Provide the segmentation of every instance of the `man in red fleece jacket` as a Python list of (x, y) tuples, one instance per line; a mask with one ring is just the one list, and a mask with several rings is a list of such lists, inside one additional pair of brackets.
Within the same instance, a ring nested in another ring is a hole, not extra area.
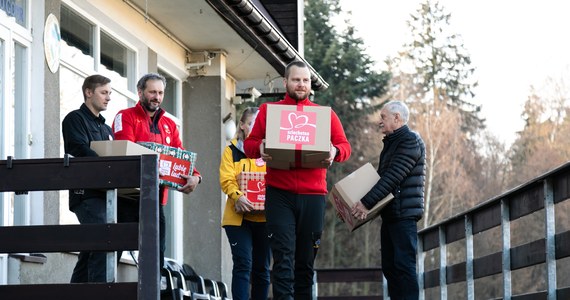
[[(175, 122), (164, 114), (167, 112), (160, 107), (164, 98), (164, 92), (166, 85), (166, 79), (162, 75), (154, 73), (150, 73), (141, 77), (137, 84), (137, 89), (139, 98), (139, 102), (133, 107), (119, 111), (115, 117), (113, 124), (114, 135), (116, 140), (128, 140), (134, 142), (153, 142), (169, 146), (183, 149), (182, 142)], [(164, 254), (166, 245), (165, 232), (165, 217), (163, 208), (167, 201), (167, 189), (161, 185), (159, 193), (159, 224), (160, 246), (160, 268), (164, 263)], [(183, 187), (178, 188), (178, 191), (188, 194), (193, 191), (202, 180), (200, 173), (195, 168), (191, 172), (190, 176), (180, 175), (188, 181)]]
[[(322, 161), (323, 168), (293, 168), (289, 170), (281, 170), (268, 167), (266, 177), (266, 213), (267, 225), (274, 262), (272, 270), (273, 284), (273, 299), (279, 300), (286, 299), (312, 299), (312, 289), (314, 272), (313, 267), (323, 228), (327, 189), (326, 180), (327, 167), (331, 165), (333, 161), (339, 162), (346, 161), (350, 156), (351, 148), (339, 119), (335, 112), (331, 110), (331, 144), (330, 157)], [(277, 105), (318, 106), (308, 99), (311, 89), (310, 70), (304, 62), (294, 61), (286, 67), (284, 78), (286, 94), (284, 99), (270, 104)], [(245, 141), (244, 148), (247, 156), (251, 158), (262, 158), (267, 161), (272, 158), (264, 152), (264, 141), (266, 134), (267, 104), (262, 104), (251, 133)]]

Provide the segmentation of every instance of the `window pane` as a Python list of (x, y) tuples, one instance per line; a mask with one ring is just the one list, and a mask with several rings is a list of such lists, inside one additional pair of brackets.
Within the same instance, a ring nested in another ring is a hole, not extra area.
[(14, 49), (14, 58), (15, 62), (14, 67), (14, 96), (15, 100), (14, 102), (15, 124), (14, 128), (15, 150), (15, 158), (28, 158), (28, 125), (27, 127), (29, 111), (27, 95), (26, 80), (26, 72), (28, 63), (27, 58), (27, 49), (24, 47), (16, 43)]
[(166, 73), (159, 69), (158, 73), (166, 78), (166, 85), (163, 104), (162, 102), (161, 107), (169, 113), (175, 116), (178, 116), (178, 113), (175, 108), (176, 106), (177, 92), (176, 94), (177, 88), (177, 80), (170, 76)]
[(94, 26), (85, 19), (80, 16), (67, 7), (62, 5), (61, 10), (60, 26), (62, 42), (62, 59), (67, 60), (73, 59), (73, 65), (79, 68), (83, 68), (88, 70), (92, 70), (94, 66), (93, 52), (94, 50), (93, 43), (94, 37)]
[(83, 18), (66, 7), (62, 5), (61, 10), (61, 37), (68, 45), (79, 49), (84, 55), (93, 56), (93, 25)]
[(118, 84), (130, 87), (128, 89), (134, 88), (132, 84), (130, 84), (129, 80), (134, 72), (134, 52), (123, 45), (102, 30), (101, 33), (101, 43), (100, 47), (101, 51), (101, 65), (108, 70), (119, 75), (110, 77), (115, 81), (120, 81)]
[(15, 0), (14, 3), (14, 16), (18, 24), (25, 27), (26, 25), (26, 16), (27, 0)]
[[(86, 77), (77, 73), (65, 66), (60, 66), (60, 82), (65, 83), (60, 89), (60, 120), (63, 120), (68, 113), (79, 108), (84, 103), (83, 94), (81, 90), (82, 85)], [(134, 101), (123, 95), (113, 89), (107, 110), (100, 113), (105, 117), (107, 125), (111, 126), (116, 113), (120, 110), (133, 105)], [(77, 224), (77, 218), (68, 208), (68, 191), (60, 191), (60, 224)], [(60, 157), (64, 156), (63, 138), (60, 134)], [(115, 80), (112, 79), (111, 84), (112, 88), (116, 86)], [(128, 256), (124, 254), (123, 257)]]
[[(67, 84), (60, 89), (60, 119), (63, 120), (66, 115), (73, 110), (78, 109), (84, 102), (83, 95), (81, 88), (85, 77), (63, 66), (60, 70), (60, 82), (64, 82)], [(101, 113), (106, 120), (106, 122), (110, 127), (117, 112), (128, 107), (133, 106), (134, 101), (130, 99), (126, 96), (113, 89), (110, 96), (111, 100), (108, 105), (107, 110), (102, 112)], [(111, 87), (113, 88), (117, 85), (113, 79), (111, 81)], [(63, 156), (63, 140), (61, 140), (61, 152)]]
[[(14, 70), (13, 74), (14, 92), (14, 154), (15, 158), (25, 159), (29, 157), (28, 152), (28, 120), (29, 112), (26, 83), (27, 85), (26, 72), (28, 63), (27, 56), (27, 49), (23, 46), (16, 43), (14, 46)], [(14, 219), (14, 225), (29, 225), (29, 195), (13, 195)]]
[(22, 0), (2, 1), (0, 0), (0, 10), (3, 10), (10, 17), (14, 17), (17, 24), (24, 26), (26, 25), (26, 14), (27, 0)]

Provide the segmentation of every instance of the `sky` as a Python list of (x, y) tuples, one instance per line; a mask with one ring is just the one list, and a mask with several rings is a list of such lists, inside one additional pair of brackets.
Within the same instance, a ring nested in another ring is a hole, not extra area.
[[(461, 35), (476, 71), (474, 75), (479, 84), (475, 91), (474, 103), (482, 105), (482, 117), (486, 118), (487, 128), (496, 136), (508, 145), (514, 141), (516, 131), (520, 131), (524, 124), (521, 118), (522, 108), (529, 94), (531, 84), (537, 87), (543, 86), (548, 77), (557, 78), (570, 77), (570, 39), (567, 34), (570, 27), (570, 1), (562, 0), (480, 0), (476, 1), (458, 0), (439, 0), (446, 12), (451, 13), (450, 26), (454, 32)], [(419, 7), (422, 0), (340, 0), (342, 10), (353, 12), (348, 21), (357, 29), (357, 35), (363, 38), (367, 52), (377, 63), (380, 70), (383, 66), (382, 61), (388, 56), (394, 56), (401, 47), (409, 38), (406, 22)], [(344, 22), (333, 21), (341, 30)]]

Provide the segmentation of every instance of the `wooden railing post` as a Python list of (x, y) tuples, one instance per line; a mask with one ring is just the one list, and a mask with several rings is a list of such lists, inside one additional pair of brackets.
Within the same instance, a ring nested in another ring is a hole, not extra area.
[(503, 300), (510, 300), (512, 295), (511, 272), (511, 257), (510, 253), (511, 245), (511, 239), (510, 216), (510, 207), (508, 199), (503, 199), (500, 201), (501, 207), (501, 223), (502, 245), (502, 263), (503, 285)]
[[(106, 196), (106, 223), (117, 223), (117, 189), (112, 189), (107, 191)], [(107, 253), (106, 268), (106, 282), (112, 282), (116, 280), (117, 276), (117, 251), (112, 251)]]
[(440, 273), (439, 281), (440, 289), (440, 299), (445, 300), (447, 299), (447, 244), (446, 240), (445, 227), (439, 226), (438, 230), (439, 234), (439, 239), (440, 261)]
[(555, 233), (556, 235), (555, 220), (554, 195), (552, 180), (553, 179), (547, 178), (544, 181), (544, 194), (545, 226), (545, 243), (546, 257), (547, 279), (547, 286), (548, 300), (556, 300), (557, 279), (556, 272), (557, 268), (556, 263), (556, 256)]
[(474, 253), (473, 230), (473, 226), (470, 214), (465, 214), (465, 230), (466, 264), (466, 285), (467, 289), (466, 294), (466, 298), (469, 300), (475, 300), (474, 281), (474, 272), (473, 267)]
[(160, 272), (159, 259), (159, 230), (158, 226), (159, 222), (158, 208), (159, 210), (158, 183), (158, 155), (142, 155), (141, 160), (140, 206), (139, 227), (139, 247), (140, 251), (138, 281), (138, 286), (139, 290), (138, 297), (139, 300), (154, 300), (159, 299), (160, 294), (159, 277)]

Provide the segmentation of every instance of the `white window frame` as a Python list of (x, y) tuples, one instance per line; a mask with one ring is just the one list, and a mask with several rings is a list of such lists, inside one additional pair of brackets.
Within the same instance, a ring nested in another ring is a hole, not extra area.
[[(60, 68), (65, 68), (83, 78), (95, 73), (109, 77), (112, 81), (113, 94), (117, 93), (127, 98), (127, 107), (135, 105), (138, 100), (138, 96), (136, 92), (129, 89), (130, 85), (134, 86), (131, 89), (135, 90), (137, 69), (139, 58), (139, 54), (138, 49), (127, 43), (110, 29), (105, 27), (99, 20), (78, 7), (75, 4), (68, 1), (64, 1), (63, 5), (89, 22), (93, 27), (93, 34), (92, 38), (93, 50), (93, 64), (92, 68), (87, 68), (77, 67), (72, 58), (62, 55), (60, 64)], [(127, 75), (134, 77), (127, 77), (127, 86), (113, 84), (117, 80), (113, 80), (116, 76), (114, 72), (107, 71), (102, 67), (100, 59), (101, 53), (100, 41), (101, 31), (103, 31), (122, 45), (132, 52), (132, 60), (128, 65)], [(60, 223), (78, 223), (75, 216), (68, 208), (68, 192), (64, 191), (60, 193)], [(133, 262), (133, 258), (126, 250), (121, 258), (121, 261)], [(112, 125), (114, 116), (110, 115), (105, 115), (107, 125)], [(62, 143), (60, 146), (60, 153), (64, 152)], [(138, 257), (138, 251), (134, 251), (133, 256)], [(81, 86), (75, 87), (80, 90)], [(78, 106), (72, 109), (76, 109), (80, 106)]]
[[(23, 136), (27, 139), (30, 134), (31, 126), (30, 121), (31, 117), (31, 93), (29, 88), (31, 75), (31, 44), (32, 38), (29, 32), (22, 30), (21, 26), (15, 22), (14, 18), (0, 19), (0, 39), (3, 41), (1, 45), (2, 49), (2, 67), (0, 76), (2, 84), (0, 98), (0, 105), (3, 114), (1, 117), (3, 123), (0, 130), (0, 153), (1, 159), (6, 159), (7, 156), (14, 156), (19, 159), (30, 158), (30, 145), (23, 146), (20, 153), (15, 153), (15, 138), (14, 130), (18, 130), (17, 134)], [(22, 65), (17, 62), (12, 63), (12, 59), (15, 55), (15, 44), (19, 44), (24, 50), (23, 56), (19, 57), (25, 62), (22, 72), (22, 80), (12, 90), (12, 82), (11, 77), (14, 70), (14, 65)], [(30, 210), (29, 196), (26, 195), (23, 200), (26, 202), (22, 207), (23, 225), (30, 225)], [(22, 124), (15, 125), (15, 110), (13, 106), (16, 102), (23, 105)], [(5, 216), (7, 213), (3, 212), (3, 225), (13, 225), (13, 216), (10, 212), (7, 219)], [(13, 209), (11, 205), (4, 203), (10, 201), (2, 201), (4, 210), (10, 211)], [(15, 95), (9, 93), (15, 92), (15, 89), (20, 90), (22, 99), (15, 99)], [(6, 193), (2, 193), (2, 199), (6, 200)], [(0, 10), (0, 15), (5, 13)]]
[[(0, 123), (0, 159), (6, 159), (8, 155), (18, 158), (29, 158), (31, 152), (29, 144), (21, 149), (21, 153), (16, 153), (15, 137), (14, 130), (19, 131), (15, 134), (22, 134), (27, 137), (30, 133), (31, 105), (31, 93), (29, 87), (31, 80), (31, 50), (32, 38), (31, 33), (28, 29), (30, 22), (30, 2), (25, 0), (26, 23), (24, 27), (17, 23), (13, 17), (8, 17), (5, 11), (0, 10), (0, 85)], [(0, 226), (14, 226), (14, 210), (21, 210), (17, 212), (22, 216), (20, 225), (30, 225), (31, 206), (28, 195), (15, 196), (10, 192), (1, 192), (0, 197)], [(12, 68), (19, 62), (12, 63), (12, 59), (15, 55), (15, 44), (19, 44), (24, 50), (23, 55), (19, 57), (25, 62), (22, 71), (22, 80), (17, 82), (18, 86), (12, 87), (11, 75), (16, 71)], [(0, 284), (8, 284), (8, 254), (0, 254)], [(23, 104), (22, 125), (17, 127), (15, 123), (15, 110), (13, 106), (16, 102)], [(21, 99), (15, 99), (14, 93), (17, 88), (21, 93)], [(17, 197), (18, 205), (12, 205), (12, 197)]]
[[(7, 59), (8, 55), (6, 53), (6, 40), (9, 35), (9, 30), (0, 23), (0, 113), (0, 159), (5, 159), (5, 131), (7, 131), (7, 119), (4, 114), (7, 111), (4, 109), (5, 105), (5, 92), (8, 86), (5, 79), (6, 77), (8, 63)], [(7, 193), (3, 192), (0, 195), (0, 226), (7, 226), (9, 221), (10, 203), (8, 200)], [(7, 262), (8, 254), (0, 254), (0, 284), (7, 284)]]
[[(184, 233), (183, 194), (179, 192), (171, 192), (169, 195), (168, 206), (170, 210), (164, 214), (170, 215), (170, 222), (173, 226), (166, 229), (167, 243), (169, 239), (171, 244), (166, 246), (167, 252), (170, 248), (171, 255), (169, 257), (177, 261), (183, 261), (183, 251), (184, 247), (183, 234)], [(165, 73), (176, 81), (175, 95), (166, 95), (167, 99), (174, 102), (174, 111), (170, 112), (167, 111), (167, 116), (171, 118), (176, 124), (178, 128), (181, 139), (183, 135), (182, 112), (182, 80), (180, 76), (181, 74), (176, 75), (175, 72), (171, 72), (168, 67), (164, 67), (165, 63), (163, 65), (159, 64), (158, 68), (161, 73)], [(187, 76), (187, 74), (182, 73), (182, 76)]]
[(78, 74), (83, 74), (86, 76), (96, 73), (109, 77), (113, 79), (113, 74), (110, 74), (101, 68), (100, 55), (101, 55), (100, 42), (100, 33), (103, 31), (122, 45), (131, 51), (133, 56), (131, 64), (129, 64), (127, 74), (133, 77), (127, 77), (127, 87), (113, 85), (113, 89), (133, 101), (129, 104), (137, 103), (138, 97), (136, 90), (129, 90), (129, 86), (133, 86), (136, 84), (138, 65), (140, 55), (138, 49), (114, 32), (111, 28), (107, 27), (96, 18), (90, 14), (83, 10), (73, 3), (68, 1), (63, 1), (62, 5), (65, 5), (66, 7), (90, 22), (93, 26), (93, 53), (94, 65), (92, 69), (82, 69), (75, 67), (74, 62), (68, 58), (63, 56), (61, 58), (61, 63)]

